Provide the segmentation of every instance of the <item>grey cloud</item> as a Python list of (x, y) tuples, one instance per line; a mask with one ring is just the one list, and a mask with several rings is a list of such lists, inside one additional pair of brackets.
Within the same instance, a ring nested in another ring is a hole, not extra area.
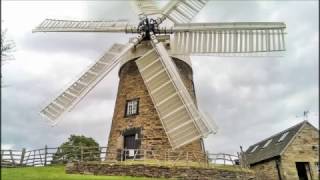
[(138, 17), (131, 4), (131, 1), (98, 1), (94, 3), (88, 2), (86, 7), (87, 9), (86, 13), (87, 12), (86, 16), (90, 19), (95, 20), (127, 20), (131, 23), (133, 23), (133, 24), (138, 22)]
[(32, 34), (30, 33), (21, 40), (21, 48), (29, 50), (33, 50), (42, 51), (48, 53), (53, 53), (66, 52), (70, 54), (75, 54), (86, 57), (87, 56), (91, 56), (97, 54), (102, 54), (107, 51), (110, 46), (115, 43), (128, 43), (128, 38), (133, 36), (130, 34), (121, 34), (117, 33), (113, 34), (101, 33), (42, 33)]
[[(303, 118), (295, 118), (305, 110), (318, 111), (318, 64), (318, 31), (318, 10), (315, 6), (316, 2), (282, 1), (278, 2), (252, 1), (245, 2), (231, 1), (211, 1), (196, 18), (195, 23), (202, 19), (208, 22), (241, 21), (284, 21), (288, 26), (287, 33), (287, 51), (284, 57), (265, 57), (261, 58), (247, 57), (240, 58), (212, 57), (192, 57), (196, 90), (199, 106), (208, 112), (216, 121), (220, 129), (217, 135), (210, 135), (205, 141), (207, 150), (211, 152), (220, 152), (235, 153), (241, 144), (245, 148), (254, 143), (299, 122)], [(45, 144), (56, 146), (60, 144), (73, 133), (91, 136), (98, 141), (101, 145), (105, 147), (109, 133), (118, 84), (117, 69), (108, 76), (71, 112), (55, 127), (51, 127), (42, 119), (38, 115), (42, 102), (55, 96), (65, 83), (71, 80), (88, 65), (99, 57), (113, 42), (127, 42), (127, 35), (121, 36), (113, 34), (72, 34), (59, 33), (27, 34), (17, 43), (23, 50), (61, 57), (67, 55), (74, 58), (67, 62), (63, 59), (51, 60), (44, 60), (50, 64), (48, 73), (38, 74), (33, 74), (25, 70), (15, 69), (11, 66), (20, 66), (20, 61), (4, 67), (5, 71), (4, 75), (6, 82), (12, 83), (13, 87), (3, 89), (2, 110), (2, 121), (3, 129), (2, 144), (15, 144), (16, 148), (26, 147), (30, 148), (41, 147)], [(133, 22), (137, 20), (127, 1), (115, 2), (102, 2), (87, 2), (87, 19), (124, 19), (128, 17)], [(315, 117), (309, 120), (316, 126), (317, 121)]]
[[(221, 57), (213, 58), (209, 62), (209, 58), (193, 57), (198, 66), (194, 67), (198, 100), (202, 106), (211, 110), (210, 114), (215, 118), (221, 130), (219, 134), (215, 136), (210, 136), (206, 141), (207, 148), (214, 151), (239, 151), (239, 146), (242, 145), (246, 148), (250, 145), (288, 127), (302, 120), (294, 117), (306, 109), (317, 111), (318, 107), (317, 81), (318, 65), (316, 54), (318, 48), (316, 44), (313, 44), (317, 22), (316, 16), (317, 11), (311, 11), (312, 2), (308, 4), (291, 2), (269, 3), (272, 5), (262, 4), (261, 7), (265, 9), (277, 9), (269, 18), (273, 16), (273, 19), (264, 19), (266, 21), (279, 19), (286, 22), (288, 26), (287, 45), (287, 51), (284, 57), (278, 58), (225, 58)], [(261, 11), (258, 16), (250, 16), (257, 18), (257, 21), (268, 13), (257, 8), (254, 11)], [(252, 13), (252, 11), (244, 11), (242, 13)], [(223, 15), (214, 18), (220, 18), (224, 19)], [(314, 126), (316, 124), (315, 118), (313, 119)], [(232, 11), (235, 15), (238, 11)]]

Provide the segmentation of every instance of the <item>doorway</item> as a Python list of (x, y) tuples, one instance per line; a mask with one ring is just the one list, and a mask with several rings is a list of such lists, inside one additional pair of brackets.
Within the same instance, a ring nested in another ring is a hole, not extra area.
[(135, 140), (135, 134), (131, 134), (133, 135), (125, 135), (124, 138), (124, 149), (134, 149), (136, 148), (135, 143), (136, 145)]
[(124, 129), (122, 132), (123, 142), (122, 144), (123, 146), (121, 151), (123, 152), (121, 154), (122, 160), (131, 159), (135, 158), (136, 159), (140, 158), (139, 151), (141, 144), (142, 135), (141, 134), (141, 128), (136, 127), (132, 128)]
[(137, 149), (136, 142), (136, 137), (135, 139), (136, 135), (135, 134), (131, 134), (129, 135), (125, 135), (124, 138), (124, 151), (125, 149), (123, 156), (124, 154), (124, 160), (128, 159), (132, 159), (135, 158), (136, 150), (134, 149)]
[(299, 179), (300, 180), (311, 180), (310, 167), (308, 162), (296, 162), (296, 167)]

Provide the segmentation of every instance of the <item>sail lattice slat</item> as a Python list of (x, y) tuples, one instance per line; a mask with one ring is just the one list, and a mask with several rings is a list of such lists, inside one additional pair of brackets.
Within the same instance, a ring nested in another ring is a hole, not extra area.
[(206, 4), (208, 0), (174, 0), (170, 2), (163, 8), (163, 14), (176, 24), (183, 23), (187, 23), (191, 21), (205, 5)]
[(165, 66), (167, 71), (170, 76), (173, 83), (174, 84), (182, 102), (186, 105), (188, 111), (202, 136), (203, 137), (204, 137), (213, 132), (215, 132), (216, 126), (215, 128), (213, 124), (209, 124), (207, 119), (206, 118), (203, 114), (199, 112), (194, 102), (181, 78), (179, 73), (173, 61), (169, 55), (163, 44), (164, 43), (158, 43), (153, 46), (156, 48), (157, 52), (161, 57), (162, 62)]
[(161, 14), (161, 10), (158, 7), (155, 1), (153, 0), (134, 0), (134, 3), (137, 9), (138, 13), (138, 15), (146, 15)]
[(147, 88), (158, 113), (160, 119), (167, 134), (169, 141), (174, 149), (178, 148), (195, 140), (207, 135), (213, 131), (207, 123), (203, 116), (198, 111), (193, 100), (182, 81), (178, 72), (170, 57), (168, 55), (162, 43), (155, 44), (156, 49), (151, 50), (142, 57), (136, 60), (137, 65), (143, 79)]
[(284, 30), (286, 26), (282, 23), (207, 23), (209, 24), (201, 23), (192, 23), (184, 25), (178, 25), (173, 28), (174, 37), (171, 41), (172, 54), (196, 54), (219, 53), (246, 53), (261, 52), (284, 51), (285, 47), (284, 37), (285, 33)]
[(46, 19), (39, 26), (34, 29), (33, 28), (33, 32), (125, 32), (128, 27), (128, 22), (123, 20), (119, 21), (80, 21), (66, 20)]
[(110, 72), (119, 62), (121, 57), (135, 45), (130, 43), (126, 45), (118, 44), (114, 44), (105, 55), (96, 62), (82, 75), (73, 83), (56, 98), (54, 100), (41, 110), (40, 114), (44, 115), (46, 117), (54, 123), (56, 123), (59, 118), (66, 112), (71, 110), (90, 90)]

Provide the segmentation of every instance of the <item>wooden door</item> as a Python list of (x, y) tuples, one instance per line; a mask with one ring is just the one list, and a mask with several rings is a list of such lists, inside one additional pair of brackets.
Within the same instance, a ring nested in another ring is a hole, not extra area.
[(124, 149), (136, 149), (135, 137), (134, 133), (133, 135), (128, 135), (124, 136)]
[(124, 151), (123, 158), (124, 160), (128, 159), (132, 159), (135, 158), (136, 151), (133, 149), (136, 149), (136, 145), (135, 134), (131, 135), (125, 135), (124, 138)]

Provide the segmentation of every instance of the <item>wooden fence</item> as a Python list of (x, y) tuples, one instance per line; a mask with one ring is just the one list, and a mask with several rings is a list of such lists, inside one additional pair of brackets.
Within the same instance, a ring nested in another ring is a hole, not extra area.
[(151, 159), (156, 163), (172, 163), (169, 165), (178, 165), (183, 159), (184, 165), (192, 165), (192, 163), (195, 163), (195, 159), (199, 159), (198, 164), (206, 166), (209, 164), (218, 165), (227, 165), (240, 166), (239, 156), (232, 155), (223, 153), (207, 153), (203, 156), (206, 157), (201, 159), (194, 152), (190, 152), (174, 151), (169, 150), (164, 153), (166, 157), (159, 157), (160, 153), (152, 150), (148, 150), (138, 149), (132, 150), (124, 149), (120, 151), (114, 152), (109, 152), (107, 147), (93, 147), (71, 146), (63, 148), (51, 148), (46, 146), (42, 149), (28, 150), (24, 149), (20, 150), (1, 150), (1, 167), (15, 167), (38, 166), (44, 166), (52, 164), (63, 164), (69, 161), (108, 161), (107, 157), (113, 153), (118, 157), (120, 157), (119, 161), (125, 164), (129, 162), (136, 161), (142, 162), (147, 161)]
[(222, 153), (208, 153), (208, 158), (209, 162), (215, 164), (232, 165), (240, 165), (240, 160), (239, 156), (234, 155), (230, 154)]

